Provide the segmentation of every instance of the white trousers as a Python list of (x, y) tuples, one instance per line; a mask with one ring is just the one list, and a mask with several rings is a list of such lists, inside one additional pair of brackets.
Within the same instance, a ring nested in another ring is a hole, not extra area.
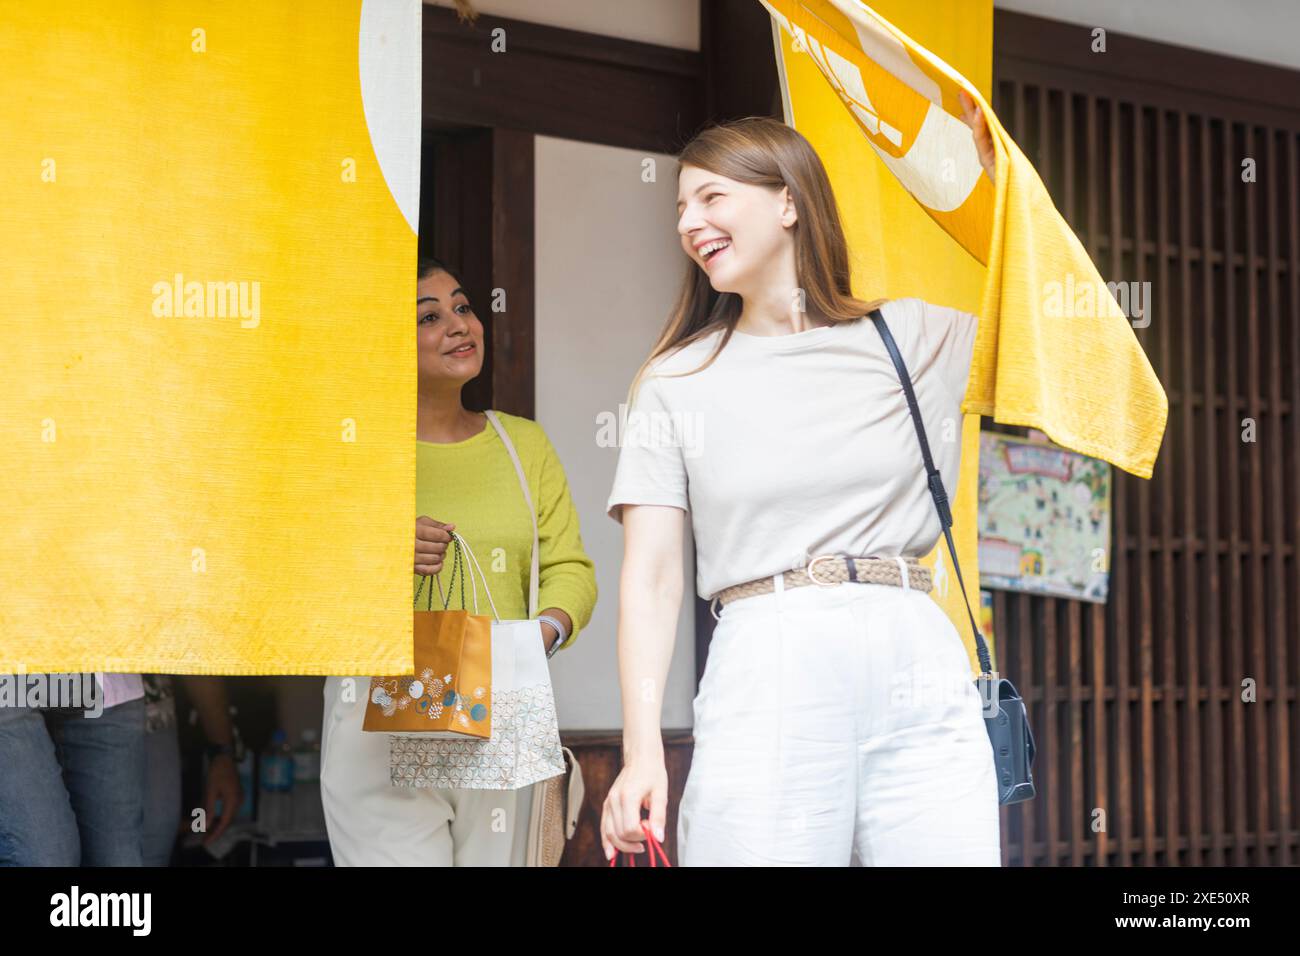
[[(523, 866), (533, 788), (493, 790), (394, 787), (390, 784), (388, 735), (361, 731), (370, 677), (330, 677), (325, 683), (322, 743), (321, 793), (332, 854), (338, 866)], [(344, 694), (346, 680), (353, 681), (350, 694)]]
[(829, 866), (1000, 865), (999, 807), (993, 755), (970, 662), (959, 635), (943, 611), (927, 593), (882, 584), (850, 583), (782, 589), (777, 575), (777, 592), (736, 600), (722, 609), (694, 706), (694, 754), (679, 813), (678, 844), (681, 865), (822, 865)]

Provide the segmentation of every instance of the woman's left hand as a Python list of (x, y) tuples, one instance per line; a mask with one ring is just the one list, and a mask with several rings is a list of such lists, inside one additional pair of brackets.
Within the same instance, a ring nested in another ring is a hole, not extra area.
[[(541, 621), (540, 628), (543, 638), (544, 648), (549, 652), (555, 642), (560, 641), (562, 632), (546, 621)], [(550, 607), (542, 610), (539, 616), (551, 617), (557, 620), (568, 629), (568, 633), (572, 634), (573, 622), (568, 613), (558, 608)]]
[(963, 109), (963, 120), (972, 130), (973, 137), (980, 161), (990, 181), (996, 182), (996, 155), (992, 135), (982, 111), (969, 94), (964, 90), (959, 90), (959, 96)]

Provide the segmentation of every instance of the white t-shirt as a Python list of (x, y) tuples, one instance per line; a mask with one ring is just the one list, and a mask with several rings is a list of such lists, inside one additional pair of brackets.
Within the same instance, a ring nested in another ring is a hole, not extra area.
[[(697, 368), (715, 348), (721, 330), (655, 361), (644, 376), (628, 415), (607, 513), (620, 522), (622, 504), (670, 505), (690, 512), (695, 537), (698, 594), (707, 599), (726, 587), (806, 565), (809, 559), (823, 553), (887, 556), (928, 554), (943, 533), (925, 478), (924, 464), (903, 388), (879, 332), (869, 318), (789, 334), (766, 337), (735, 332), (711, 366), (691, 375), (669, 376)], [(961, 453), (961, 412), (978, 321), (975, 315), (913, 299), (890, 301), (880, 308), (910, 373), (934, 460), (951, 502), (955, 496)]]

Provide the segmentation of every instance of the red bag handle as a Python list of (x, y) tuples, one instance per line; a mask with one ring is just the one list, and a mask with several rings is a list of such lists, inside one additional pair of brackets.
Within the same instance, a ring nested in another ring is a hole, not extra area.
[[(649, 867), (657, 867), (656, 854), (665, 867), (672, 867), (661, 845), (655, 838), (647, 820), (641, 820), (641, 827), (646, 836), (649, 849)], [(628, 860), (627, 866), (635, 867), (637, 854), (616, 852), (610, 859), (608, 866), (616, 868), (620, 855), (626, 856)]]

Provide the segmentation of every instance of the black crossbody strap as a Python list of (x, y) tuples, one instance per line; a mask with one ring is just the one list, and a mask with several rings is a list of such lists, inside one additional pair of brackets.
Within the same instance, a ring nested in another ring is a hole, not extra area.
[(869, 315), (882, 338), (897, 371), (903, 387), (912, 419), (922, 451), (929, 490), (936, 506), (969, 617), (976, 644), (982, 674), (990, 674), (992, 670), (988, 647), (974, 617), (964, 585), (950, 528), (953, 522), (948, 500), (941, 476), (934, 464), (911, 380), (900, 352), (880, 311), (874, 309)]

